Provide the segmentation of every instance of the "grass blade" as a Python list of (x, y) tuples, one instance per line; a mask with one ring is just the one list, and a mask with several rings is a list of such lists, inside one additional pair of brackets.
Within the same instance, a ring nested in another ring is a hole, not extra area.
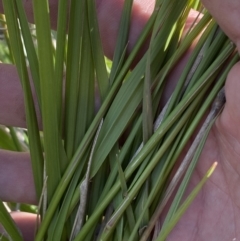
[(117, 41), (114, 54), (112, 66), (109, 78), (110, 85), (112, 85), (112, 84), (118, 73), (118, 72), (122, 67), (123, 61), (120, 60), (125, 58), (126, 51), (126, 47), (128, 43), (128, 38), (130, 23), (131, 17), (131, 13), (133, 0), (125, 0), (121, 18), (120, 26), (119, 28)]
[(50, 202), (61, 177), (61, 169), (60, 165), (61, 161), (61, 151), (62, 147), (60, 139), (62, 138), (59, 132), (59, 125), (58, 114), (57, 112), (58, 108), (56, 104), (56, 90), (54, 86), (54, 80), (53, 53), (50, 28), (50, 23), (48, 0), (34, 0), (33, 3), (34, 17), (36, 26), (38, 49), (39, 66), (40, 78), (41, 96), (42, 106), (42, 114), (44, 137), (44, 148), (46, 163), (46, 172), (48, 177), (47, 188), (47, 192), (48, 204)]
[[(65, 143), (64, 143), (67, 155), (69, 160), (71, 159), (74, 153), (74, 143), (76, 128), (77, 105), (78, 101), (79, 79), (80, 62), (81, 50), (81, 45), (83, 36), (83, 32), (84, 24), (86, 25), (86, 17), (84, 13), (86, 1), (80, 1), (75, 0), (71, 1), (70, 14), (70, 25), (68, 43), (67, 57), (66, 78), (65, 104), (65, 126), (64, 130), (65, 138)], [(79, 9), (83, 13), (79, 15)]]
[[(80, 68), (79, 81), (78, 99), (76, 127), (75, 132), (74, 150), (75, 152), (91, 123), (94, 117), (95, 111), (95, 102), (97, 102), (97, 94), (95, 88), (95, 72), (93, 62), (93, 58), (91, 52), (91, 46), (89, 29), (86, 23), (83, 27), (82, 45), (81, 52)], [(87, 13), (85, 13), (85, 23), (88, 19)]]
[(30, 32), (29, 26), (25, 12), (23, 5), (23, 2), (18, 0), (14, 2), (16, 2), (16, 6), (19, 18), (20, 28), (21, 26), (22, 35), (24, 42), (24, 46), (26, 50), (27, 55), (31, 72), (32, 79), (34, 84), (36, 94), (39, 106), (40, 106), (40, 112), (41, 110), (41, 95), (40, 84), (39, 69), (37, 56), (33, 41), (32, 36)]
[(2, 149), (16, 151), (16, 146), (13, 140), (9, 134), (6, 130), (4, 126), (0, 126), (0, 148)]
[(79, 232), (83, 224), (85, 218), (85, 214), (87, 205), (88, 194), (89, 190), (90, 172), (92, 162), (93, 152), (94, 154), (95, 147), (98, 137), (100, 131), (103, 123), (103, 119), (100, 123), (100, 124), (95, 137), (94, 140), (90, 155), (87, 168), (86, 176), (83, 182), (81, 183), (80, 190), (81, 195), (80, 196), (80, 205), (77, 212), (76, 217), (72, 231), (70, 240), (71, 240), (76, 237), (77, 233)]
[(104, 57), (103, 51), (102, 49), (100, 36), (97, 19), (97, 15), (96, 11), (95, 0), (91, 0), (87, 1), (88, 10), (88, 14), (89, 18), (88, 19), (89, 23), (90, 35), (92, 50), (92, 54), (94, 62), (98, 84), (100, 95), (102, 102), (106, 97), (108, 93), (110, 85), (109, 84), (109, 80)]
[[(68, 11), (65, 10), (68, 9), (68, 0), (59, 0), (58, 3), (58, 16), (57, 20), (58, 20), (57, 24), (56, 51), (55, 64), (54, 75), (54, 79), (57, 91), (56, 92), (56, 98), (58, 110), (58, 119), (61, 120), (62, 118), (62, 108), (63, 108), (62, 104), (63, 82), (64, 64), (65, 58), (64, 60), (65, 52), (66, 41), (67, 21), (67, 15)], [(62, 124), (60, 121), (60, 127), (59, 125), (60, 133), (62, 133)]]
[(152, 104), (151, 85), (151, 61), (150, 63), (151, 55), (151, 43), (150, 45), (147, 56), (146, 68), (144, 81), (143, 96), (143, 109), (142, 113), (143, 123), (143, 144), (145, 144), (151, 136), (153, 132), (153, 115)]
[(17, 152), (18, 150), (19, 152), (23, 151), (22, 145), (21, 144), (18, 138), (16, 131), (13, 127), (9, 127), (10, 134), (11, 136)]
[[(217, 165), (217, 162), (215, 162), (210, 168), (207, 172), (203, 178), (199, 183), (194, 189), (188, 197), (184, 202), (179, 208), (175, 214), (172, 218), (170, 223), (164, 228), (159, 236), (158, 235), (157, 241), (164, 241), (173, 228), (184, 213), (186, 210), (190, 205), (202, 188), (206, 182), (210, 177), (214, 171)], [(146, 239), (141, 239), (141, 241), (145, 240)]]

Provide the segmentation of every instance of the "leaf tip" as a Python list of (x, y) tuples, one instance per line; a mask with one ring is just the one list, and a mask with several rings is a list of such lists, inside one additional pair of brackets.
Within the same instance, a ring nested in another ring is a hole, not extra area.
[(210, 168), (208, 172), (207, 177), (209, 178), (215, 170), (218, 164), (218, 162), (214, 162), (212, 166)]

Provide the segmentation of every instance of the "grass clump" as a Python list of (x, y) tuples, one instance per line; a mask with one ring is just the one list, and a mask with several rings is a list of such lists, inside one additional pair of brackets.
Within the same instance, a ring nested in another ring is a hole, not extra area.
[[(33, 36), (28, 24), (22, 1), (12, 0), (3, 0), (7, 28), (9, 35), (9, 47), (23, 87), (28, 127), (27, 134), (37, 196), (43, 200), (39, 207), (41, 222), (36, 231), (35, 241), (46, 240), (146, 240), (153, 237), (152, 231), (158, 220), (176, 185), (180, 185), (173, 202), (157, 240), (164, 240), (215, 168), (215, 163), (183, 204), (179, 204), (198, 159), (211, 126), (221, 108), (213, 109), (192, 146), (193, 150), (174, 177), (176, 182), (172, 186), (170, 176), (181, 153), (223, 86), (229, 69), (238, 60), (238, 56), (234, 54), (235, 48), (198, 1), (157, 0), (153, 12), (132, 51), (127, 56), (128, 37), (133, 0), (125, 0), (113, 62), (106, 64), (101, 44), (94, 0), (72, 0), (69, 7), (69, 22), (67, 27), (68, 0), (59, 0), (58, 21), (56, 36), (56, 48), (53, 44), (48, 7), (48, 1), (34, 0), (33, 5), (36, 30), (36, 40)], [(201, 36), (179, 79), (175, 88), (164, 108), (161, 108), (169, 74), (201, 32)], [(193, 8), (201, 10), (204, 17), (183, 37), (183, 31), (189, 11)], [(28, 68), (31, 74), (43, 123), (43, 130), (40, 134), (31, 92)], [(5, 211), (4, 218), (0, 220), (8, 233), (16, 234), (15, 241), (22, 240), (15, 226), (10, 224), (10, 219)], [(150, 43), (148, 49), (133, 69), (135, 58), (150, 35)], [(99, 111), (95, 112), (96, 92), (97, 84), (101, 105)]]

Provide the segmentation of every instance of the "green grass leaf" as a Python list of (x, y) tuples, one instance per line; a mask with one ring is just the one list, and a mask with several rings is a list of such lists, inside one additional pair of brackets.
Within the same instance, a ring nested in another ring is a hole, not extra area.
[(34, 85), (37, 98), (39, 106), (41, 106), (41, 97), (40, 82), (39, 69), (37, 55), (34, 45), (32, 36), (30, 30), (23, 4), (21, 1), (15, 1), (16, 3), (17, 12), (19, 17), (19, 21), (22, 33), (22, 35), (24, 42), (24, 46), (26, 50), (27, 57), (29, 62), (29, 66), (31, 71), (31, 75)]
[(89, 29), (90, 31), (90, 35), (92, 50), (92, 54), (95, 68), (96, 72), (96, 76), (100, 93), (101, 101), (105, 100), (110, 88), (109, 79), (106, 66), (103, 52), (102, 47), (100, 36), (97, 19), (97, 14), (96, 10), (95, 1), (93, 0), (89, 0), (91, 1), (87, 1)]
[(176, 224), (178, 220), (179, 220), (186, 210), (191, 204), (194, 199), (201, 190), (203, 186), (210, 177), (214, 171), (217, 165), (216, 161), (210, 168), (207, 172), (203, 178), (193, 190), (189, 195), (187, 199), (184, 202), (179, 208), (172, 218), (170, 223), (163, 229), (157, 239), (157, 241), (164, 241), (168, 235)]
[[(70, 13), (70, 23), (71, 27), (69, 30), (68, 46), (67, 53), (66, 78), (65, 103), (65, 126), (64, 131), (65, 141), (64, 143), (66, 152), (69, 160), (71, 159), (74, 153), (74, 144), (76, 128), (77, 114), (78, 101), (79, 89), (79, 81), (80, 61), (81, 57), (83, 32), (84, 26), (87, 22), (86, 14), (83, 13), (86, 11), (86, 1), (79, 1), (75, 0), (71, 2)], [(83, 14), (78, 14), (80, 10)]]
[(128, 37), (130, 26), (132, 8), (133, 0), (128, 0), (124, 2), (124, 4), (121, 19), (116, 46), (115, 48), (113, 60), (110, 74), (109, 79), (110, 84), (111, 86), (114, 81), (114, 80), (117, 76), (118, 72), (121, 70), (126, 53), (126, 49), (128, 45)]
[[(58, 119), (61, 120), (62, 119), (63, 109), (62, 103), (63, 83), (64, 76), (65, 58), (65, 48), (67, 40), (66, 39), (67, 22), (68, 12), (66, 9), (68, 10), (68, 0), (59, 0), (58, 3), (57, 33), (56, 40), (56, 52), (55, 61), (54, 78), (56, 89), (57, 89), (56, 94), (56, 98), (58, 110)], [(60, 133), (62, 133), (63, 123), (60, 121), (59, 130), (60, 128)]]
[(61, 177), (61, 158), (63, 151), (62, 152), (61, 134), (59, 129), (58, 110), (56, 99), (56, 90), (54, 86), (54, 77), (53, 54), (50, 26), (50, 20), (48, 8), (49, 8), (47, 0), (34, 0), (33, 3), (34, 16), (36, 27), (38, 50), (39, 69), (40, 75), (40, 79), (42, 116), (44, 137), (44, 148), (46, 164), (46, 175), (48, 176), (47, 187), (47, 199), (49, 204)]
[(0, 126), (0, 148), (2, 149), (16, 151), (16, 147), (13, 141), (13, 140), (9, 134), (6, 130), (4, 126)]

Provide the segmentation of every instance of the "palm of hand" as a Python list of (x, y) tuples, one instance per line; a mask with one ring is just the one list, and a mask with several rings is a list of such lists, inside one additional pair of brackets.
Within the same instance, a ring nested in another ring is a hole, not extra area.
[(239, 157), (240, 153), (240, 133), (238, 129), (240, 117), (240, 113), (237, 107), (240, 100), (237, 91), (240, 86), (238, 79), (240, 75), (240, 62), (230, 72), (226, 85), (226, 96), (227, 100), (225, 108), (213, 127), (210, 133), (195, 171), (191, 179), (186, 195), (196, 186), (213, 162), (217, 161), (218, 165), (215, 171), (209, 181), (205, 185), (199, 194), (170, 235), (167, 240), (172, 241), (176, 240), (197, 241), (203, 241), (207, 240), (214, 241), (233, 240), (237, 240), (240, 236), (240, 192), (238, 183), (240, 179)]

